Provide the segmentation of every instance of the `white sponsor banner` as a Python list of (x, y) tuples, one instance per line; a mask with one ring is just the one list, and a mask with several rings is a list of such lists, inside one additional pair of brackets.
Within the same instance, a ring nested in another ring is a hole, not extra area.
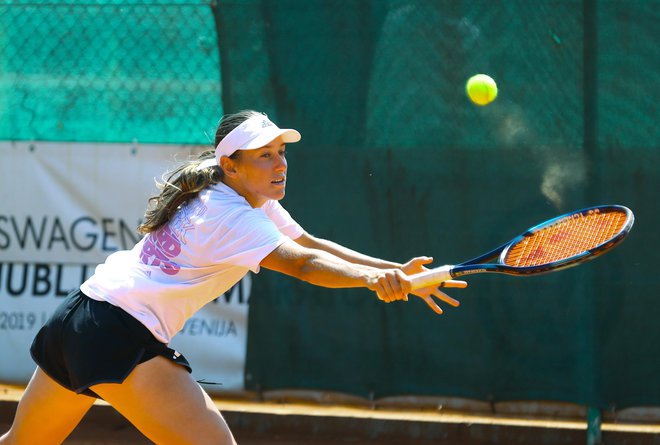
[[(74, 143), (63, 142), (0, 142), (0, 357), (0, 382), (25, 384), (36, 367), (29, 354), (29, 347), (37, 331), (68, 293), (93, 273), (95, 267), (114, 251), (132, 248), (139, 238), (135, 230), (142, 217), (149, 197), (157, 192), (153, 180), (200, 148), (192, 146), (168, 145)], [(206, 306), (187, 322), (181, 333), (173, 339), (172, 345), (190, 361), (195, 379), (223, 384), (212, 389), (242, 391), (246, 348), (248, 305), (251, 281), (249, 275), (235, 287)]]

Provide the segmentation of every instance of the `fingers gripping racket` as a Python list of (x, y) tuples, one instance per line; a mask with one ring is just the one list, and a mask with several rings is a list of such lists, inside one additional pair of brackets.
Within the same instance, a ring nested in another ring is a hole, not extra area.
[[(484, 273), (498, 273), (510, 275), (530, 275), (556, 271), (575, 266), (595, 258), (616, 246), (626, 237), (634, 223), (634, 216), (631, 210), (623, 206), (609, 205), (588, 208), (562, 215), (533, 227), (507, 243), (488, 253), (457, 265), (447, 265), (419, 273), (411, 276), (413, 290), (435, 285), (440, 285), (445, 281), (471, 274)], [(488, 262), (496, 258), (497, 262)]]

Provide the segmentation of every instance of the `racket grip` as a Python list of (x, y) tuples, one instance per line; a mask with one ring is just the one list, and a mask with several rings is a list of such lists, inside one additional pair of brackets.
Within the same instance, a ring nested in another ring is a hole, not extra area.
[(451, 271), (453, 267), (452, 265), (446, 265), (409, 276), (412, 284), (412, 289), (414, 290), (434, 285), (438, 285), (441, 283), (452, 279)]

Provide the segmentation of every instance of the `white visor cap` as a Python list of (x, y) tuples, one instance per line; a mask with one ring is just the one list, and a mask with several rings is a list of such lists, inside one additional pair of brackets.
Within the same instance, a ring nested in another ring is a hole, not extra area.
[(226, 135), (220, 142), (215, 150), (215, 157), (219, 166), (221, 156), (229, 156), (238, 150), (248, 150), (260, 148), (277, 138), (281, 136), (284, 143), (294, 143), (300, 141), (301, 137), (300, 133), (294, 129), (281, 129), (278, 127), (264, 115), (250, 117)]

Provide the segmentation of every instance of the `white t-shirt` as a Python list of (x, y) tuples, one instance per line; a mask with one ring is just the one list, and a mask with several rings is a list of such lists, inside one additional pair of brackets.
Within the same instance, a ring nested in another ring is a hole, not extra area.
[(252, 208), (244, 198), (221, 182), (206, 189), (177, 212), (168, 224), (145, 236), (132, 250), (115, 252), (96, 268), (94, 275), (81, 285), (81, 290), (91, 298), (108, 302), (123, 309), (145, 325), (161, 342), (168, 343), (176, 333), (182, 329), (187, 319), (203, 306), (224, 293), (234, 285), (250, 270), (257, 274), (261, 260), (288, 239), (296, 239), (305, 232), (277, 201), (270, 200), (260, 208)]

